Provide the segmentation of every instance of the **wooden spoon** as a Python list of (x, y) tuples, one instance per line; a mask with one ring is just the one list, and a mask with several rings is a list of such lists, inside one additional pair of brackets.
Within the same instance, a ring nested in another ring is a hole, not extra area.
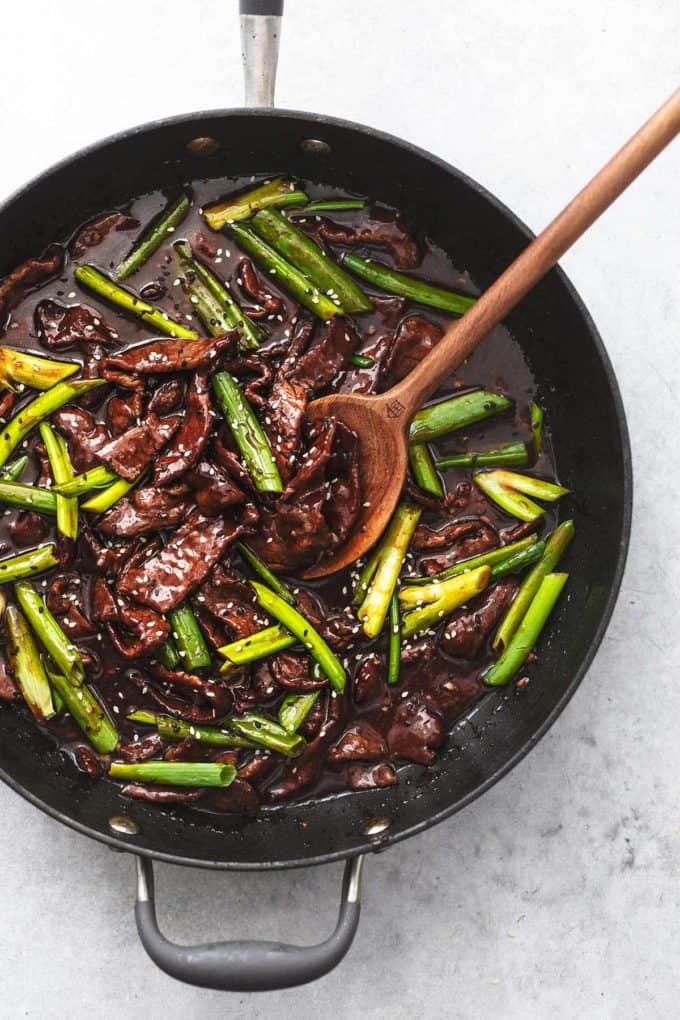
[(308, 406), (307, 417), (316, 421), (336, 416), (359, 435), (361, 488), (363, 504), (358, 521), (348, 540), (328, 557), (304, 574), (309, 579), (328, 575), (354, 562), (374, 545), (384, 531), (402, 492), (408, 461), (408, 428), (413, 415), (498, 323), (506, 316), (572, 245), (680, 131), (680, 88), (647, 122), (522, 253), (459, 320), (452, 324), (434, 349), (401, 381), (383, 394), (368, 396), (340, 393), (319, 398)]

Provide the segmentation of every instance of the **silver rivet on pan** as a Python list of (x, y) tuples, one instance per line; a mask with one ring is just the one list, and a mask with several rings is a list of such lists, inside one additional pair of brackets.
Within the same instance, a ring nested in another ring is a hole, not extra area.
[(386, 831), (392, 824), (392, 819), (385, 817), (374, 817), (369, 819), (362, 825), (361, 830), (362, 834), (370, 836), (379, 835)]
[(212, 155), (220, 149), (220, 144), (214, 137), (198, 137), (186, 143), (185, 147), (188, 153), (195, 157), (207, 157)]
[(308, 155), (327, 158), (331, 155), (332, 151), (331, 146), (323, 140), (311, 138), (300, 140), (300, 148)]
[(134, 820), (127, 816), (121, 815), (110, 816), (108, 823), (109, 829), (116, 834), (131, 836), (139, 833), (139, 826)]

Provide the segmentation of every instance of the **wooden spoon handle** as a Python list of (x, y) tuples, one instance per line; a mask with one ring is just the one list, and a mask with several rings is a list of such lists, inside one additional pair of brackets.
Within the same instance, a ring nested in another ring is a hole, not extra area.
[(443, 378), (457, 368), (481, 341), (557, 262), (566, 251), (674, 138), (680, 131), (680, 90), (679, 88), (545, 229), (528, 246), (464, 315), (451, 326), (437, 345), (406, 378), (384, 395), (393, 408), (398, 400), (407, 420), (439, 387)]

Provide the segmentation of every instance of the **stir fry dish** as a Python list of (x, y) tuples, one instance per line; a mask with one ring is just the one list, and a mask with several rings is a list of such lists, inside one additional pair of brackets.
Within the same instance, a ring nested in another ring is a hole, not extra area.
[(568, 578), (559, 565), (575, 531), (571, 520), (557, 521), (558, 502), (569, 492), (557, 480), (549, 432), (529, 368), (507, 330), (498, 328), (410, 424), (410, 468), (399, 506), (376, 547), (351, 568), (316, 581), (304, 575), (347, 540), (366, 505), (361, 489), (359, 437), (338, 419), (316, 421), (305, 413), (313, 398), (332, 392), (379, 393), (404, 378), (476, 299), (473, 283), (392, 207), (283, 178), (197, 181), (177, 196), (154, 192), (90, 220), (70, 238), (20, 265), (0, 283), (0, 575), (2, 711), (31, 713), (43, 738), (85, 782), (113, 779), (127, 798), (214, 812), (250, 813), (294, 799), (391, 786), (434, 761), (455, 722), (490, 690), (507, 684), (520, 691), (530, 681), (537, 640)]

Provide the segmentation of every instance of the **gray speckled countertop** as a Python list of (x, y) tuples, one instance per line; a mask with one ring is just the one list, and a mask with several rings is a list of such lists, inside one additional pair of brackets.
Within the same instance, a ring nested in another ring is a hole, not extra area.
[[(620, 380), (632, 435), (636, 484), (632, 548), (621, 596), (606, 638), (582, 687), (548, 736), (502, 783), (450, 821), (367, 862), (363, 920), (354, 947), (339, 970), (311, 987), (258, 997), (199, 991), (173, 982), (151, 964), (137, 942), (132, 915), (132, 861), (55, 824), (4, 787), (0, 791), (2, 1015), (8, 1020), (126, 1016), (126, 1020), (332, 1016), (528, 1020), (645, 1020), (677, 1016), (680, 949), (680, 743), (679, 616), (680, 543), (677, 374), (680, 144), (675, 143), (563, 263), (601, 330)], [(489, 187), (537, 229), (678, 83), (680, 12), (674, 0), (576, 0), (568, 5), (482, 0), (470, 7), (433, 0), (374, 0), (334, 8), (324, 0), (289, 0), (280, 65), (278, 102), (363, 121), (404, 137), (446, 158)], [(2, 9), (0, 196), (78, 146), (131, 124), (186, 110), (240, 103), (241, 81), (235, 2), (211, 0), (64, 4), (35, 0)], [(335, 916), (340, 866), (268, 875), (198, 873), (167, 866), (157, 869), (162, 922), (176, 940), (218, 938), (227, 933), (306, 941), (324, 936)], [(172, 55), (191, 35), (194, 53), (184, 51), (184, 72), (174, 75)]]

